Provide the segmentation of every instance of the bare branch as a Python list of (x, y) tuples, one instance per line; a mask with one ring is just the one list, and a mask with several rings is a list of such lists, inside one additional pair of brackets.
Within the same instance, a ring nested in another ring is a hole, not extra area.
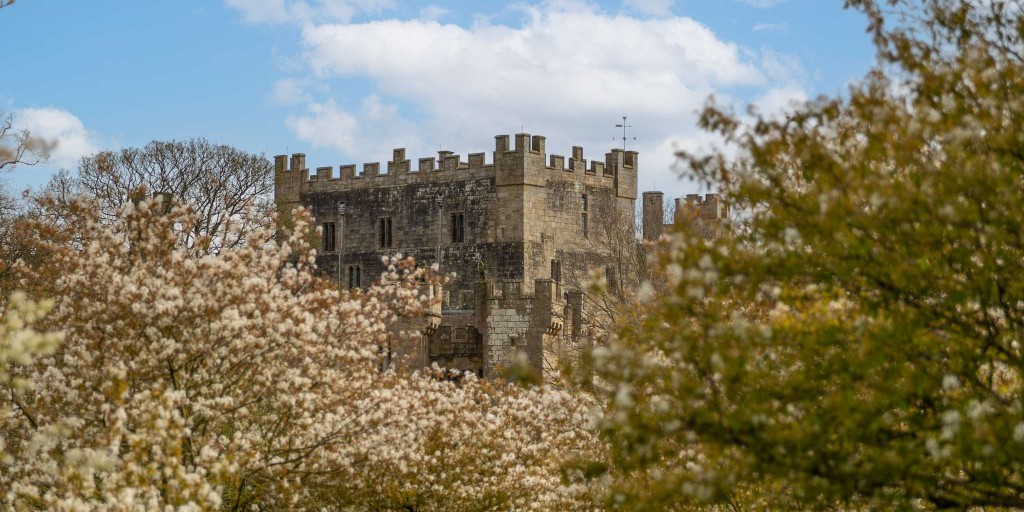
[[(28, 129), (15, 129), (13, 115), (4, 116), (4, 112), (0, 109), (0, 151), (0, 171), (12, 170), (19, 165), (35, 165), (48, 159), (51, 151), (56, 147), (56, 141), (48, 141), (38, 137), (33, 137)], [(0, 8), (5, 7), (0, 0)]]

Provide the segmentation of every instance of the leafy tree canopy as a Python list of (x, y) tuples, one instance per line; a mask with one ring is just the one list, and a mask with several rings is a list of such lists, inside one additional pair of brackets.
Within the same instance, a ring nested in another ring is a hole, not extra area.
[(701, 117), (701, 125), (740, 149), (738, 159), (720, 153), (682, 156), (699, 178), (721, 187), (741, 214), (725, 235), (709, 242), (681, 231), (668, 236), (658, 256), (658, 271), (669, 277), (670, 291), (650, 297), (643, 326), (626, 328), (616, 344), (596, 355), (612, 408), (603, 425), (614, 446), (615, 462), (645, 484), (620, 489), (616, 499), (637, 508), (735, 501), (738, 496), (758, 496), (773, 508), (964, 509), (968, 507), (1024, 508), (1024, 412), (1021, 407), (1022, 337), (1024, 330), (1024, 71), (1024, 19), (1018, 2), (950, 0), (848, 0), (845, 5), (863, 12), (878, 50), (878, 66), (844, 96), (808, 101), (783, 118), (755, 116), (752, 122), (710, 104)]

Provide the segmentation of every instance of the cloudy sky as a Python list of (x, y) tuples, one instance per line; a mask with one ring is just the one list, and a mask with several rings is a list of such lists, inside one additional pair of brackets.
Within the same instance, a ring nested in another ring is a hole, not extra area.
[(628, 148), (640, 151), (640, 189), (659, 189), (676, 196), (694, 191), (672, 168), (674, 148), (697, 149), (714, 142), (695, 127), (696, 114), (710, 95), (741, 110), (751, 103), (766, 112), (777, 112), (793, 100), (840, 93), (870, 67), (874, 56), (858, 13), (842, 11), (840, 0), (528, 0), (524, 2), (367, 0), (226, 0), (157, 2), (120, 0), (21, 0), (0, 11), (4, 76), (0, 81), (0, 108), (36, 134), (57, 139), (60, 144), (49, 164), (20, 170), (3, 178), (15, 189), (41, 185), (59, 167), (74, 169), (77, 158), (93, 152), (161, 140), (201, 137), (270, 156), (305, 151), (309, 167), (389, 160), (392, 147), (405, 147), (413, 160), (443, 149), (462, 154), (493, 151), (494, 135), (525, 132), (547, 136), (548, 153), (570, 155), (572, 145), (584, 146), (584, 157), (602, 159), (608, 148), (621, 146), (621, 118), (628, 115)]

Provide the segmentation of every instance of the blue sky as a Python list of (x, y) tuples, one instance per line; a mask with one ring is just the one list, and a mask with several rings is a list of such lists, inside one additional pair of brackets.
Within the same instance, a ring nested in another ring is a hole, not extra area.
[(839, 0), (637, 0), (588, 2), (577, 0), (506, 2), (370, 0), (246, 0), (151, 2), (120, 0), (21, 0), (0, 11), (0, 30), (5, 36), (0, 108), (36, 134), (58, 139), (59, 146), (48, 165), (20, 168), (6, 178), (12, 190), (41, 185), (58, 167), (73, 169), (79, 157), (101, 150), (143, 145), (149, 141), (199, 137), (268, 155), (305, 151), (309, 167), (388, 160), (392, 147), (406, 147), (413, 160), (446, 149), (462, 154), (493, 151), (493, 136), (524, 131), (548, 136), (548, 153), (569, 154), (573, 145), (583, 145), (585, 157), (601, 159), (619, 133), (613, 126), (626, 114), (632, 127), (630, 148), (640, 150), (640, 189), (660, 189), (677, 196), (693, 190), (671, 170), (673, 148), (699, 149), (715, 142), (695, 127), (696, 113), (709, 94), (739, 109), (752, 102), (773, 113), (792, 100), (840, 93), (870, 67), (874, 56), (859, 14), (842, 10)]

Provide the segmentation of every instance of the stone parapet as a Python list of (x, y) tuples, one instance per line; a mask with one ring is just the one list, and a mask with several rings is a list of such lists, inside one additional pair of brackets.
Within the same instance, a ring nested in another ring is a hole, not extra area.
[[(301, 153), (291, 155), (290, 166), (287, 155), (275, 155), (275, 183), (295, 188), (302, 192), (324, 192), (393, 186), (414, 183), (497, 177), (499, 169), (533, 168), (548, 173), (578, 174), (590, 186), (615, 187), (621, 197), (636, 197), (637, 152), (614, 149), (605, 155), (605, 161), (591, 161), (588, 168), (581, 146), (574, 146), (570, 158), (555, 154), (548, 156), (545, 152), (545, 137), (521, 133), (515, 135), (515, 147), (509, 148), (509, 135), (497, 136), (491, 163), (487, 163), (485, 152), (471, 153), (466, 160), (451, 151), (439, 151), (437, 156), (418, 158), (414, 169), (404, 147), (394, 149), (392, 159), (382, 166), (380, 162), (364, 162), (359, 173), (355, 164), (340, 165), (337, 170), (329, 166), (318, 166), (312, 175), (306, 167), (305, 155)], [(524, 174), (518, 178), (513, 176), (512, 184), (531, 179), (548, 178), (559, 176), (528, 176)]]

